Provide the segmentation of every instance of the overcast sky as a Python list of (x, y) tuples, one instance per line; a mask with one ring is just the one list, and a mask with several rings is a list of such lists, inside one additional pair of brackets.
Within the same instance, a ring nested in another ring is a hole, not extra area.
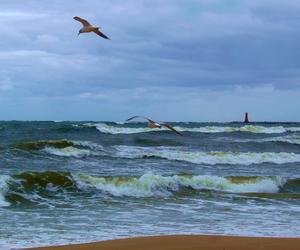
[[(24, 0), (0, 0), (0, 120), (106, 120), (121, 121), (133, 115), (145, 115), (157, 120), (178, 121), (229, 121), (242, 119), (244, 111), (248, 111), (251, 120), (290, 121), (300, 121), (300, 1), (262, 0), (93, 0), (26, 0), (26, 5)], [(102, 30), (112, 40), (106, 40), (94, 34), (83, 34), (77, 37), (81, 24), (72, 19), (76, 15), (87, 19), (93, 24), (100, 26)]]

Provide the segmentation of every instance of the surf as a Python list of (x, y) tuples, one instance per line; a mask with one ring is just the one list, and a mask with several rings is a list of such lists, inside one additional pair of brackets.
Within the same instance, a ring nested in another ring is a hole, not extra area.
[[(300, 178), (290, 179), (277, 176), (226, 176), (204, 175), (178, 174), (180, 175), (163, 175), (151, 173), (146, 173), (140, 176), (103, 176), (91, 175), (73, 172), (59, 172), (48, 171), (44, 172), (25, 172), (10, 176), (0, 175), (0, 207), (6, 207), (15, 204), (45, 205), (45, 203), (52, 205), (60, 201), (61, 197), (73, 195), (83, 195), (86, 193), (100, 193), (104, 194), (97, 199), (106, 199), (104, 195), (109, 195), (115, 197), (130, 197), (137, 198), (158, 197), (183, 196), (189, 196), (204, 192), (212, 192), (253, 195), (258, 197), (262, 196), (272, 198), (295, 198), (300, 199)], [(58, 194), (60, 199), (55, 198)], [(277, 197), (273, 194), (278, 194)]]
[[(210, 126), (191, 126), (187, 127), (179, 126), (175, 124), (174, 127), (177, 130), (181, 132), (202, 133), (236, 133), (238, 132), (243, 133), (266, 134), (279, 134), (293, 132), (300, 132), (300, 127), (295, 127), (273, 126), (253, 125), (231, 126), (214, 126), (216, 125)], [(130, 126), (127, 124), (120, 124), (116, 123), (116, 124), (111, 123), (109, 124), (101, 122), (102, 123), (87, 123), (83, 124), (83, 127), (91, 127), (96, 128), (99, 132), (109, 134), (133, 134), (154, 132), (161, 131), (168, 131), (164, 128), (158, 129), (152, 129), (147, 127), (142, 123), (132, 123), (135, 124)]]
[(253, 152), (234, 152), (212, 151), (208, 152), (198, 151), (192, 151), (187, 149), (183, 147), (154, 147), (150, 148), (146, 147), (128, 146), (114, 146), (117, 150), (116, 155), (120, 157), (129, 158), (136, 158), (155, 157), (169, 160), (174, 161), (183, 161), (196, 164), (215, 165), (219, 164), (242, 165), (246, 165), (268, 163), (282, 164), (287, 163), (293, 163), (300, 162), (300, 154), (292, 153), (281, 152), (277, 153), (273, 152), (261, 152), (257, 153)]

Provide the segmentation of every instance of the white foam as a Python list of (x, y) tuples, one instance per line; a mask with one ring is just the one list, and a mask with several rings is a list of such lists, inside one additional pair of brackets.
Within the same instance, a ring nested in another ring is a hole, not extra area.
[(100, 150), (100, 151), (104, 150), (103, 146), (99, 144), (88, 141), (72, 141), (73, 144), (77, 146), (87, 147), (93, 150)]
[(295, 144), (300, 145), (300, 137), (298, 135), (292, 134), (294, 135), (285, 136), (275, 137), (260, 139), (235, 139), (232, 141), (237, 142), (256, 142), (260, 143), (267, 142), (282, 142), (291, 144)]
[(92, 155), (100, 155), (87, 149), (79, 149), (75, 147), (71, 146), (63, 148), (46, 147), (42, 150), (50, 154), (58, 156), (70, 157), (81, 158), (86, 157)]
[(111, 125), (110, 125), (103, 123), (98, 123), (96, 124), (92, 125), (96, 127), (96, 129), (103, 133), (114, 134), (129, 134), (142, 133), (154, 131), (158, 131), (161, 129), (152, 129), (147, 127), (143, 128), (139, 128), (123, 127), (118, 127)]
[[(175, 130), (176, 129), (181, 132), (187, 132), (210, 133), (220, 133), (241, 132), (271, 134), (277, 134), (289, 132), (296, 132), (300, 131), (300, 127), (289, 127), (277, 126), (269, 127), (257, 125), (245, 125), (240, 127), (222, 126), (217, 126), (191, 127), (187, 127), (175, 126)], [(119, 126), (109, 125), (105, 123), (87, 123), (83, 125), (85, 126), (94, 127), (98, 130), (103, 133), (114, 134), (125, 134), (144, 133), (154, 131), (168, 130), (167, 128), (155, 129), (148, 128), (147, 126), (138, 128)]]
[(247, 152), (246, 153), (242, 152), (202, 152), (183, 150), (178, 147), (153, 147), (149, 148), (145, 147), (123, 146), (116, 146), (117, 151), (116, 156), (120, 157), (129, 158), (134, 158), (151, 157), (151, 156), (163, 158), (170, 160), (176, 160), (189, 162), (197, 164), (215, 165), (218, 164), (245, 165), (268, 163), (266, 162), (280, 164), (287, 163), (300, 162), (300, 154), (282, 152), (278, 153), (272, 152), (265, 152), (261, 153)]
[(264, 141), (279, 142), (283, 142), (291, 144), (295, 144), (300, 145), (300, 138), (284, 137), (279, 137), (277, 138), (263, 139)]
[(7, 192), (8, 188), (8, 181), (10, 178), (9, 176), (5, 175), (0, 175), (0, 207), (5, 207), (10, 205), (10, 203), (5, 200), (5, 193)]
[(227, 127), (215, 126), (208, 126), (196, 128), (190, 128), (174, 127), (180, 131), (198, 132), (205, 133), (219, 133), (234, 132), (238, 132), (259, 133), (263, 133), (267, 134), (278, 133), (284, 133), (288, 131), (285, 128), (281, 126), (273, 127), (257, 126), (253, 125), (244, 125), (246, 126), (237, 127), (233, 127), (225, 126)]
[(125, 178), (119, 177), (109, 178), (90, 176), (76, 175), (72, 175), (79, 187), (83, 188), (90, 187), (94, 187), (100, 190), (111, 194), (115, 196), (126, 196), (143, 197), (147, 197), (155, 195), (169, 195), (168, 187), (174, 182), (171, 177), (163, 177), (158, 175), (146, 174), (139, 178), (137, 177)]
[(195, 189), (201, 189), (205, 188), (222, 191), (237, 193), (275, 193), (279, 191), (279, 187), (283, 185), (285, 182), (284, 180), (278, 177), (274, 178), (267, 177), (263, 178), (259, 178), (258, 180), (254, 181), (251, 180), (236, 184), (232, 182), (228, 179), (223, 177), (209, 176), (194, 176), (191, 180), (187, 179), (183, 180), (189, 186)]
[(286, 128), (288, 131), (293, 132), (300, 132), (300, 127), (290, 127)]
[(188, 176), (180, 176), (176, 175), (172, 176), (164, 176), (147, 173), (140, 177), (102, 177), (83, 175), (72, 175), (78, 187), (83, 189), (88, 188), (94, 188), (108, 193), (114, 196), (127, 196), (138, 197), (161, 196), (168, 196), (177, 191), (182, 187), (189, 187), (195, 190), (203, 190), (203, 189), (237, 193), (276, 193), (285, 182), (286, 181), (278, 177), (268, 177), (250, 178), (242, 180), (238, 183), (233, 182), (230, 178), (206, 175)]

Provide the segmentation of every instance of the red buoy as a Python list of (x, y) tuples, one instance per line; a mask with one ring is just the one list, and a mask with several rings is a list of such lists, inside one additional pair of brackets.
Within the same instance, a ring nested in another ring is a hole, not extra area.
[(245, 123), (249, 123), (248, 114), (248, 112), (245, 112), (244, 124)]

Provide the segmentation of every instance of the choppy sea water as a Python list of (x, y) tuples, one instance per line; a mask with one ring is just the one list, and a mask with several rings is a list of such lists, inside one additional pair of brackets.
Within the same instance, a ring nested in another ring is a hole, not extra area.
[(255, 123), (248, 125), (240, 123), (172, 123), (184, 136), (182, 137), (168, 130), (150, 129), (143, 123), (81, 122), (12, 122), (0, 122), (0, 248), (4, 249), (83, 242), (147, 235), (178, 234), (209, 234), (263, 236), (300, 236), (300, 123)]

